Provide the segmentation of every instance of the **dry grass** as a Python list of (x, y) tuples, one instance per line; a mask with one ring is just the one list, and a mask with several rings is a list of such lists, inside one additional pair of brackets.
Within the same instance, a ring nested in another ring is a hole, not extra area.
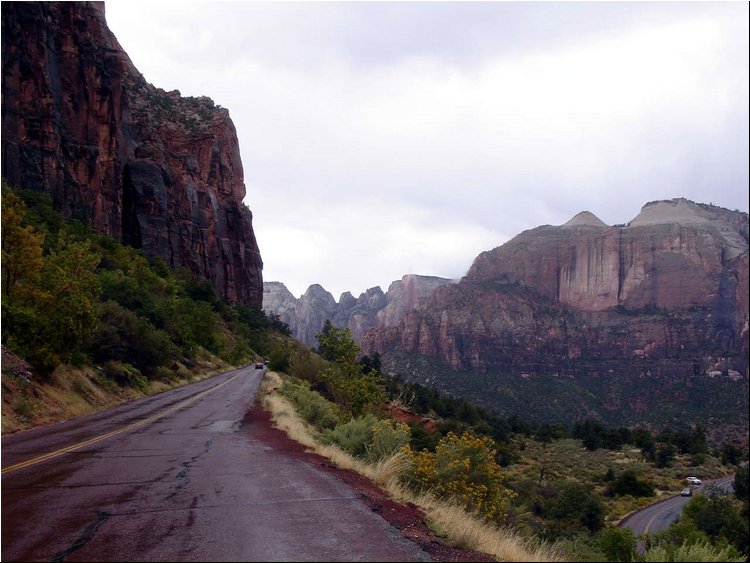
[(276, 392), (283, 382), (276, 372), (267, 372), (261, 387), (264, 408), (270, 412), (275, 425), (286, 432), (288, 436), (318, 454), (329, 459), (339, 467), (356, 471), (373, 481), (398, 502), (414, 504), (422, 509), (429, 524), (456, 546), (486, 553), (501, 561), (539, 561), (564, 561), (562, 555), (549, 546), (524, 539), (509, 529), (496, 526), (452, 503), (408, 490), (399, 482), (399, 475), (403, 472), (408, 461), (405, 455), (400, 453), (377, 463), (369, 463), (354, 457), (335, 446), (319, 444), (316, 439), (318, 432), (299, 417), (290, 402)]
[(203, 379), (232, 368), (228, 364), (214, 357), (199, 357), (194, 370), (185, 373), (189, 376), (186, 380), (179, 378), (165, 382), (157, 380), (151, 382), (147, 391), (143, 392), (133, 387), (120, 387), (91, 367), (76, 368), (64, 365), (59, 366), (47, 381), (33, 380), (27, 383), (9, 374), (2, 373), (2, 435), (58, 422), (108, 409), (128, 401), (147, 396)]

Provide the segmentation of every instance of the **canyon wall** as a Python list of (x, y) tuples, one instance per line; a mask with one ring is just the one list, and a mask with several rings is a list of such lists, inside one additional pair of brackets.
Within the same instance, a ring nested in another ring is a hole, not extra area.
[(262, 262), (252, 226), (252, 212), (242, 203), (246, 193), (236, 131), (227, 111), (206, 97), (182, 97), (178, 91), (166, 92), (147, 83), (107, 27), (103, 2), (2, 2), (2, 176), (12, 187), (50, 193), (56, 209), (69, 218), (82, 220), (99, 232), (141, 249), (148, 258), (158, 257), (174, 269), (184, 268), (211, 282), (223, 298), (262, 307)]

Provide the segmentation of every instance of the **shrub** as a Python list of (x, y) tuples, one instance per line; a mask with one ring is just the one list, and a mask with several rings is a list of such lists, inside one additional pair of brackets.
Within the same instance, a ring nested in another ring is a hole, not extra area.
[(736, 498), (741, 500), (748, 501), (749, 496), (748, 492), (750, 487), (750, 476), (747, 465), (737, 468), (734, 481), (734, 489)]
[(37, 406), (29, 397), (25, 392), (20, 392), (15, 398), (13, 402), (13, 409), (19, 417), (26, 419), (31, 419), (38, 409)]
[(410, 429), (408, 425), (388, 419), (377, 422), (372, 429), (372, 439), (367, 448), (367, 456), (370, 461), (376, 462), (388, 458), (409, 444), (411, 437)]
[(325, 430), (321, 437), (321, 441), (326, 444), (334, 444), (353, 455), (361, 457), (366, 454), (368, 444), (372, 441), (373, 435), (373, 428), (378, 422), (377, 418), (371, 414), (367, 414), (338, 425), (332, 429)]
[(515, 494), (504, 486), (501, 470), (495, 461), (495, 453), (492, 440), (488, 437), (479, 437), (467, 432), (460, 437), (451, 432), (439, 442), (435, 452), (423, 451), (412, 454), (412, 469), (407, 478), (410, 483), (418, 489), (431, 491), (435, 496), (452, 498), (467, 509), (476, 512), (491, 520), (502, 521), (506, 515), (505, 511), (509, 501)]
[(288, 358), (288, 371), (289, 375), (312, 382), (317, 381), (318, 375), (328, 364), (327, 362), (306, 348), (298, 348), (289, 353)]
[(610, 496), (621, 495), (631, 495), (635, 497), (649, 497), (654, 495), (654, 490), (652, 485), (647, 482), (640, 480), (633, 470), (624, 471), (624, 472), (609, 484), (607, 491)]
[(91, 354), (98, 362), (115, 361), (131, 363), (144, 374), (154, 376), (158, 367), (177, 355), (177, 350), (166, 333), (155, 328), (149, 321), (122, 307), (111, 301), (100, 305), (100, 323), (92, 339)]
[(148, 390), (149, 385), (148, 381), (137, 368), (130, 364), (112, 361), (106, 363), (102, 366), (105, 375), (116, 382), (121, 386), (129, 386), (134, 387), (144, 392)]
[(317, 392), (310, 390), (308, 383), (303, 381), (289, 378), (283, 385), (280, 391), (282, 395), (290, 399), (303, 419), (317, 427), (322, 429), (327, 428), (334, 428), (341, 420), (341, 414), (339, 409), (335, 405), (328, 401)]
[(547, 512), (550, 517), (559, 520), (565, 520), (583, 527), (594, 533), (603, 527), (604, 521), (604, 508), (597, 496), (585, 485), (574, 482), (566, 482), (561, 487), (559, 493), (548, 502)]
[(657, 545), (647, 550), (643, 555), (641, 560), (647, 562), (737, 562), (746, 561), (747, 559), (743, 557), (735, 550), (728, 546), (714, 546), (707, 542), (700, 542), (690, 545), (684, 545), (674, 546), (670, 544), (662, 545)]
[(626, 528), (605, 528), (599, 534), (598, 543), (607, 560), (611, 562), (629, 562), (634, 560), (636, 553), (636, 539), (631, 529)]
[(290, 350), (283, 344), (278, 344), (271, 352), (269, 356), (269, 369), (273, 371), (286, 372), (289, 367)]

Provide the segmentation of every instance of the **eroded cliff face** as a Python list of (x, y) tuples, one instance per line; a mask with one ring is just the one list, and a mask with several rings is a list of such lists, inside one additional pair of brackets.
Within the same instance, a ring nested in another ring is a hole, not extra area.
[[(608, 227), (590, 213), (581, 214), (562, 226), (544, 226), (522, 233), (501, 247), (479, 255), (466, 277), (457, 284), (438, 288), (422, 307), (407, 312), (396, 326), (378, 328), (366, 334), (362, 342), (365, 351), (383, 353), (387, 366), (408, 376), (410, 368), (386, 358), (407, 355), (437, 360), (456, 372), (486, 374), (485, 384), (491, 388), (494, 373), (524, 378), (542, 377), (577, 378), (581, 376), (607, 378), (713, 377), (748, 380), (748, 215), (681, 199), (648, 204), (628, 226)], [(454, 390), (463, 384), (444, 376), (443, 387)]]
[(556, 302), (584, 311), (596, 311), (622, 306), (628, 309), (657, 308), (669, 309), (704, 306), (712, 300), (728, 262), (747, 252), (747, 215), (681, 199), (648, 203), (638, 216), (626, 226), (609, 227), (590, 213), (580, 214), (562, 226), (544, 226), (522, 233), (504, 245), (478, 256), (466, 277), (478, 281), (501, 281), (521, 284)]
[(310, 286), (304, 295), (297, 300), (281, 282), (265, 282), (263, 307), (266, 312), (279, 315), (280, 319), (288, 324), (295, 338), (308, 345), (316, 348), (318, 344), (315, 334), (320, 333), (326, 320), (330, 320), (334, 326), (349, 329), (355, 341), (359, 342), (368, 331), (379, 326), (395, 326), (406, 312), (421, 306), (429, 295), (438, 287), (452, 283), (450, 279), (410, 274), (392, 283), (385, 294), (380, 287), (372, 287), (356, 298), (349, 292), (343, 293), (337, 303), (332, 295), (319, 285)]
[(210, 281), (222, 296), (233, 302), (262, 306), (262, 261), (253, 231), (251, 211), (243, 204), (245, 188), (236, 132), (227, 110), (217, 106), (208, 98), (186, 98), (176, 91), (166, 92), (146, 83), (106, 25), (102, 2), (3, 2), (2, 11), (2, 175), (13, 186), (51, 194), (56, 208), (69, 217), (84, 220), (98, 231), (141, 249), (147, 257), (160, 257), (174, 269), (182, 267)]

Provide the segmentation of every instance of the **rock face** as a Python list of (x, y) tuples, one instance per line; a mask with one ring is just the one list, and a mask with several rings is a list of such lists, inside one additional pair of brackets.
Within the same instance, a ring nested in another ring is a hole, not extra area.
[(208, 98), (183, 98), (178, 91), (166, 92), (146, 83), (105, 23), (104, 2), (3, 2), (2, 9), (2, 176), (13, 186), (52, 194), (55, 207), (68, 217), (83, 220), (100, 232), (143, 250), (147, 257), (160, 257), (174, 269), (182, 267), (210, 281), (224, 298), (262, 307), (262, 262), (252, 227), (252, 213), (242, 202), (245, 195), (243, 172), (235, 130), (227, 110), (217, 106)]
[(386, 327), (394, 326), (399, 322), (406, 312), (422, 306), (428, 297), (439, 287), (452, 283), (452, 281), (444, 278), (429, 276), (422, 276), (410, 274), (405, 276), (400, 280), (392, 282), (386, 294), (387, 305), (377, 313), (378, 323)]
[(356, 298), (349, 292), (343, 293), (337, 303), (331, 294), (318, 285), (310, 286), (304, 295), (297, 300), (281, 282), (264, 282), (264, 292), (263, 309), (268, 313), (279, 315), (280, 319), (288, 324), (295, 338), (312, 347), (319, 345), (314, 335), (321, 331), (326, 320), (330, 320), (334, 326), (350, 329), (355, 341), (360, 341), (367, 331), (379, 326), (393, 326), (398, 322), (405, 312), (420, 306), (435, 288), (451, 283), (448, 279), (410, 274), (391, 284), (386, 294), (380, 287), (372, 287)]
[(458, 389), (463, 383), (451, 379), (449, 371), (482, 375), (484, 389), (492, 388), (494, 376), (580, 378), (728, 377), (748, 381), (748, 214), (680, 199), (648, 203), (627, 226), (609, 227), (589, 212), (581, 213), (562, 226), (543, 226), (524, 232), (502, 246), (478, 256), (467, 275), (457, 284), (438, 288), (422, 307), (407, 312), (396, 326), (380, 327), (366, 334), (362, 343), (365, 351), (391, 356), (390, 368), (409, 375), (402, 362), (409, 356), (415, 379), (426, 378), (427, 363), (417, 370), (418, 358), (434, 360), (449, 368), (440, 382), (447, 389)]
[(745, 214), (744, 233), (741, 214), (736, 217), (731, 212), (678, 199), (647, 204), (636, 218), (626, 227), (608, 227), (589, 213), (587, 221), (581, 213), (561, 227), (544, 226), (522, 233), (506, 244), (478, 256), (466, 277), (478, 281), (501, 281), (526, 285), (554, 302), (580, 310), (597, 311), (619, 306), (632, 310), (646, 307), (671, 309), (705, 305), (710, 295), (716, 292), (721, 273), (728, 262), (747, 252), (747, 222)]

